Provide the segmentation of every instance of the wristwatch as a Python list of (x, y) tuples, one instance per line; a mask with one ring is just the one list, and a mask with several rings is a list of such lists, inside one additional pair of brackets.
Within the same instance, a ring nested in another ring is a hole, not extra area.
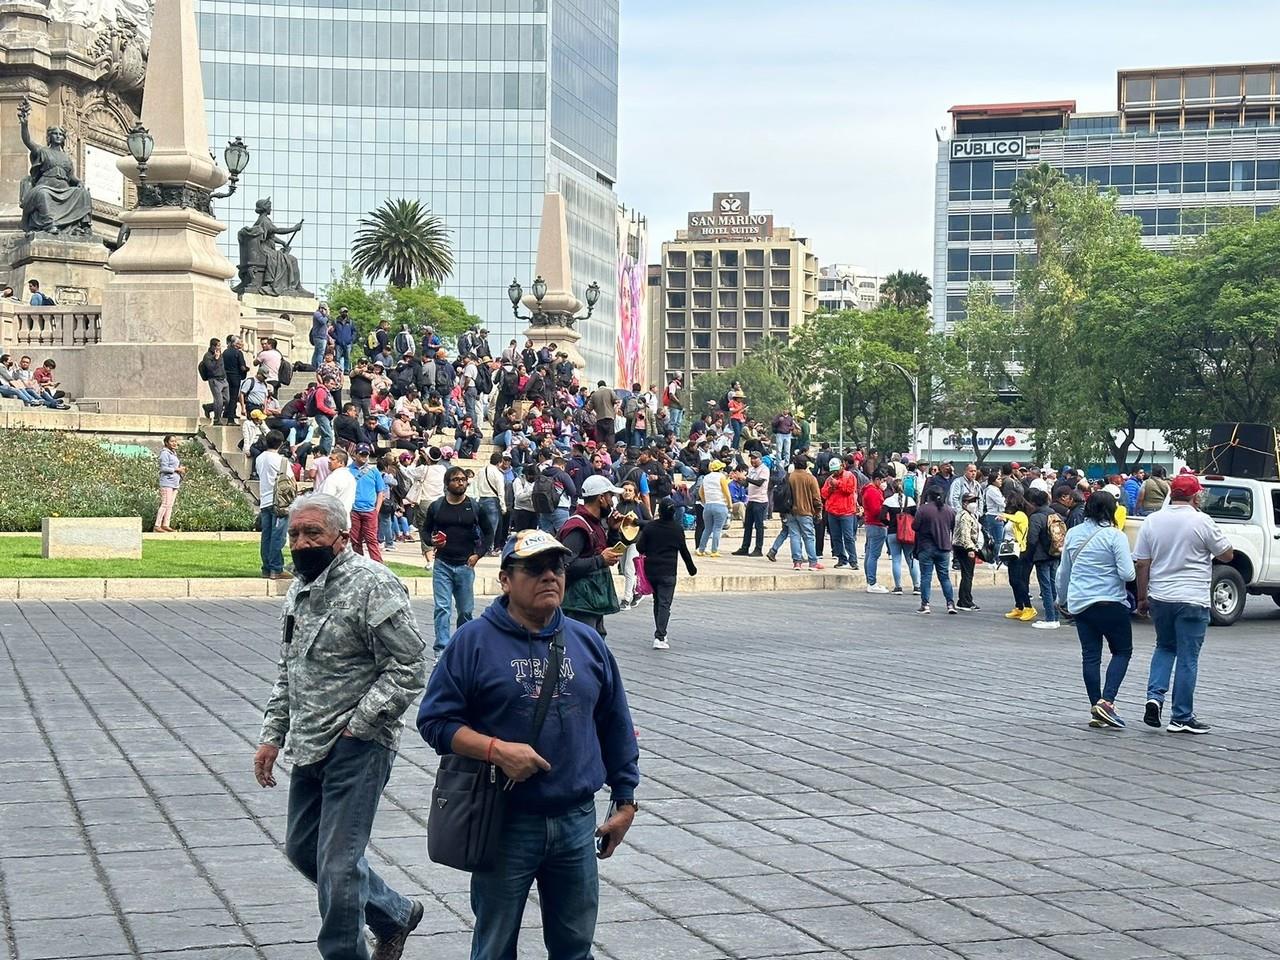
[(633, 799), (612, 800), (611, 806), (616, 811), (626, 807), (630, 807), (634, 813), (638, 813), (640, 807), (637, 801)]

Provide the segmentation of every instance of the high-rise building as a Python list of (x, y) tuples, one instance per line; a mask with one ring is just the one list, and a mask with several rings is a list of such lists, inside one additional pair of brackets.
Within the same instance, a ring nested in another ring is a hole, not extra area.
[(999, 302), (1012, 304), (1017, 256), (1034, 248), (1030, 218), (1013, 216), (1009, 207), (1010, 189), (1021, 172), (1044, 161), (1071, 177), (1118, 193), (1120, 209), (1140, 219), (1144, 244), (1163, 251), (1215, 224), (1223, 208), (1237, 208), (1259, 216), (1280, 203), (1280, 131), (1277, 126), (1280, 93), (1276, 84), (1280, 63), (1123, 70), (1117, 74), (1117, 111), (1081, 114), (1072, 100), (952, 106), (952, 136), (938, 144), (934, 262), (935, 327), (948, 330), (964, 313), (969, 284), (976, 279), (990, 284)]
[(867, 311), (874, 309), (881, 301), (880, 289), (885, 277), (861, 266), (846, 264), (830, 264), (821, 268), (817, 282), (817, 304), (819, 312), (837, 312), (853, 309)]
[(602, 290), (593, 317), (581, 325), (581, 349), (593, 376), (614, 371), (617, 251), (615, 182), (617, 157), (618, 0), (196, 0), (211, 134), (216, 142), (243, 134), (253, 155), (241, 192), (219, 208), (231, 228), (222, 240), (234, 263), (235, 229), (252, 219), (255, 199), (271, 194), (278, 223), (306, 221), (293, 249), (302, 266), (304, 284), (319, 293), (348, 259), (357, 220), (390, 198), (420, 199), (445, 220), (452, 233), (456, 268), (443, 290), (460, 298), (489, 328), (494, 346), (522, 333), (526, 325), (514, 319), (505, 289), (514, 276), (528, 289), (533, 273), (543, 194), (555, 190), (564, 195), (576, 296), (595, 280)]
[(817, 307), (817, 261), (807, 238), (797, 237), (790, 227), (774, 227), (772, 214), (751, 213), (748, 193), (714, 193), (711, 211), (690, 212), (687, 229), (677, 230), (676, 239), (662, 243), (661, 265), (660, 366), (650, 371), (650, 380), (681, 372), (688, 386), (702, 373), (726, 370), (742, 362), (766, 335), (786, 343), (792, 334)]

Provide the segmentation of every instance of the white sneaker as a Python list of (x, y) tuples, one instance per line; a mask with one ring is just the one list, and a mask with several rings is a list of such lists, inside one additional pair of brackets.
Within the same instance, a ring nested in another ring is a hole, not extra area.
[(1033, 628), (1040, 629), (1058, 629), (1061, 624), (1057, 621), (1045, 621), (1038, 621), (1032, 624)]
[(876, 594), (886, 594), (890, 592), (888, 588), (878, 584), (873, 584), (866, 587), (866, 592)]
[(667, 650), (671, 648), (667, 640), (663, 639), (655, 639), (653, 642), (652, 648), (656, 650)]

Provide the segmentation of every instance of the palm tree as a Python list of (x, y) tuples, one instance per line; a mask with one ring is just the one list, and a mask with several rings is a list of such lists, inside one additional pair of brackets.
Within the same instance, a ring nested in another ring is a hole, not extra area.
[(443, 283), (452, 273), (454, 262), (448, 230), (443, 221), (418, 200), (387, 200), (380, 208), (358, 222), (359, 228), (352, 247), (351, 264), (371, 281), (385, 276), (391, 287), (408, 288), (423, 280), (429, 280), (436, 284)]
[(880, 291), (883, 300), (895, 308), (904, 309), (920, 308), (928, 305), (931, 299), (930, 285), (926, 277), (917, 271), (906, 272), (899, 269), (886, 277), (881, 286)]
[(1027, 171), (1016, 180), (1010, 191), (1010, 210), (1016, 216), (1025, 216), (1031, 218), (1036, 240), (1036, 250), (1038, 255), (1049, 229), (1050, 221), (1057, 204), (1057, 194), (1067, 181), (1059, 170), (1044, 162)]

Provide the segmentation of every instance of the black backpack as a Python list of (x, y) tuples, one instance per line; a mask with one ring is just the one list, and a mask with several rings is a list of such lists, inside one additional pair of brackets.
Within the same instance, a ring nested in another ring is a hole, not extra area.
[(293, 378), (294, 369), (292, 363), (286, 358), (282, 358), (278, 372), (279, 381), (280, 385), (285, 386), (290, 384)]
[(789, 483), (789, 478), (785, 475), (774, 483), (772, 490), (773, 506), (774, 511), (780, 514), (790, 514), (794, 507), (794, 495)]
[(534, 508), (537, 513), (552, 513), (558, 508), (560, 497), (560, 492), (553, 477), (546, 471), (538, 475), (534, 482), (531, 497)]

